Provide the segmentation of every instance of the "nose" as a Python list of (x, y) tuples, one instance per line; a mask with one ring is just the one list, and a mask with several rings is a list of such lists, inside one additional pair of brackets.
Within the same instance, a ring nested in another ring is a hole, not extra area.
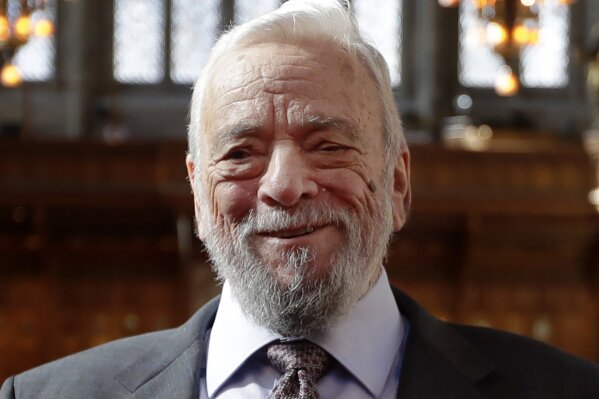
[(266, 172), (260, 181), (260, 186), (258, 190), (258, 199), (268, 205), (273, 206), (293, 207), (303, 198), (314, 198), (318, 193), (318, 186), (311, 175), (312, 171), (303, 151), (292, 144), (277, 146), (273, 149)]

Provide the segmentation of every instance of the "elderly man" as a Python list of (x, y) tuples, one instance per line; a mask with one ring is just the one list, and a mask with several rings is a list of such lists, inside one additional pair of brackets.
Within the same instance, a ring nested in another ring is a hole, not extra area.
[(291, 0), (274, 12), (232, 30), (219, 40), (193, 92), (187, 165), (194, 195), (198, 234), (206, 245), (215, 270), (224, 284), (222, 296), (208, 304), (181, 328), (118, 341), (46, 365), (7, 380), (0, 392), (0, 398), (442, 398), (599, 398), (599, 368), (529, 339), (481, 328), (451, 325), (433, 318), (405, 295), (391, 288), (382, 265), (390, 236), (405, 224), (410, 202), (409, 155), (393, 100), (387, 68), (380, 54), (360, 37), (352, 16), (335, 0)]

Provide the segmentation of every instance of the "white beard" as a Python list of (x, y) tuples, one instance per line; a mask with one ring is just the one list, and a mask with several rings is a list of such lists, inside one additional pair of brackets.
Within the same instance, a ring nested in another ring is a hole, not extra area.
[[(374, 215), (367, 215), (362, 220), (348, 209), (317, 206), (309, 202), (304, 202), (291, 210), (271, 208), (261, 213), (251, 212), (235, 225), (234, 233), (228, 234), (223, 226), (218, 226), (210, 209), (202, 208), (201, 215), (205, 239), (204, 243), (211, 260), (213, 268), (221, 281), (228, 280), (234, 296), (247, 316), (256, 323), (284, 336), (302, 337), (327, 329), (340, 317), (347, 314), (375, 281), (385, 256), (392, 229), (392, 217), (391, 200), (385, 189), (377, 198)], [(314, 277), (312, 265), (318, 254), (308, 247), (298, 247), (281, 253), (282, 264), (278, 267), (285, 268), (292, 279), (284, 284), (279, 282), (276, 271), (261, 258), (252, 244), (252, 239), (257, 232), (282, 230), (299, 225), (317, 225), (331, 224), (339, 227), (345, 236), (345, 242), (335, 252), (325, 276)], [(200, 189), (202, 204), (210, 204), (203, 193)]]

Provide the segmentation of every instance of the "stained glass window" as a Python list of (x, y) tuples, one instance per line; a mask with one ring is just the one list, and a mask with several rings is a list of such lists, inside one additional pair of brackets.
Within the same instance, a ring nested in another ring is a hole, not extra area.
[(378, 0), (375, 7), (372, 0), (355, 0), (352, 2), (354, 10), (360, 29), (365, 36), (371, 40), (384, 57), (389, 67), (392, 85), (395, 86), (399, 85), (401, 78), (401, 29), (402, 7), (402, 0)]
[[(55, 76), (55, 34), (48, 36), (43, 36), (33, 35), (25, 45), (18, 50), (14, 57), (14, 62), (19, 70), (24, 81), (47, 81), (51, 79)], [(31, 15), (31, 25), (35, 28), (37, 23), (42, 19), (46, 19), (52, 22), (55, 27), (56, 20), (56, 12), (57, 0), (48, 1), (44, 10), (38, 10)], [(9, 3), (9, 15), (18, 13), (18, 1), (13, 1)]]
[(196, 80), (207, 58), (211, 48), (220, 33), (220, 0), (172, 0), (171, 19), (171, 68), (170, 75), (172, 80), (177, 83), (191, 83)]
[[(567, 69), (569, 61), (568, 53), (569, 33), (569, 10), (567, 6), (555, 2), (547, 1), (539, 6), (540, 30), (539, 43), (525, 47), (521, 53), (520, 66), (521, 81), (524, 86), (533, 87), (553, 88), (566, 86), (568, 79)], [(490, 87), (494, 85), (498, 70), (504, 62), (501, 57), (492, 51), (485, 43), (485, 31), (476, 10), (474, 0), (465, 0), (460, 3), (459, 42), (459, 79), (461, 84), (468, 87)]]
[(459, 78), (462, 85), (470, 87), (493, 87), (498, 72), (503, 63), (502, 57), (493, 52), (485, 43), (485, 31), (482, 20), (478, 16), (474, 1), (470, 0), (463, 0), (460, 4), (459, 33)]
[(524, 49), (521, 58), (521, 81), (524, 86), (533, 87), (565, 87), (568, 82), (569, 23), (570, 19), (568, 6), (555, 2), (546, 2), (540, 9), (540, 29), (539, 42)]
[[(186, 84), (194, 82), (205, 62), (212, 46), (220, 34), (222, 0), (170, 0), (170, 43), (169, 66), (164, 65), (165, 58), (166, 0), (115, 0), (114, 25), (114, 76), (117, 81), (124, 83), (157, 83), (163, 80), (166, 72), (173, 82)], [(354, 0), (353, 5), (360, 28), (381, 52), (389, 65), (393, 85), (399, 85), (401, 73), (401, 22), (402, 0), (379, 0), (375, 8), (369, 0)], [(275, 9), (280, 5), (281, 0), (234, 0), (235, 23), (243, 23)]]
[(164, 41), (165, 19), (165, 8), (163, 0), (115, 0), (114, 23), (114, 76), (117, 81), (125, 83), (158, 83), (164, 78)]
[(245, 23), (266, 13), (274, 10), (280, 6), (280, 0), (235, 0), (235, 20), (237, 24)]

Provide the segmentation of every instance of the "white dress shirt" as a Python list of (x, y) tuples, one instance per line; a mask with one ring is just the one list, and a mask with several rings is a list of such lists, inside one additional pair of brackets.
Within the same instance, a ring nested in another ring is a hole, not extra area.
[[(326, 333), (305, 337), (310, 341), (320, 346), (338, 361), (318, 382), (318, 390), (322, 399), (335, 398), (359, 399), (364, 398), (396, 398), (404, 345), (408, 327), (405, 319), (401, 317), (391, 290), (384, 268), (377, 282), (357, 304), (349, 315), (341, 319)], [(232, 294), (229, 284), (225, 282), (214, 324), (210, 334), (207, 352), (206, 379), (201, 391), (211, 399), (245, 399), (266, 399), (282, 375), (269, 364), (264, 346), (282, 337), (256, 324), (246, 317)]]

